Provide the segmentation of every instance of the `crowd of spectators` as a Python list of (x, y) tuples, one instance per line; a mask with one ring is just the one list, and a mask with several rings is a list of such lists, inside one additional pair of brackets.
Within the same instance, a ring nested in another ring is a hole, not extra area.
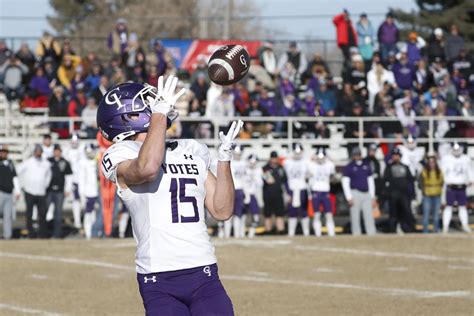
[[(205, 58), (199, 58), (194, 72), (188, 73), (189, 93), (178, 105), (181, 116), (193, 117), (246, 116), (252, 117), (279, 116), (327, 117), (340, 116), (378, 116), (398, 118), (390, 123), (375, 122), (364, 124), (363, 133), (365, 137), (374, 138), (400, 137), (404, 135), (427, 136), (429, 126), (426, 121), (416, 121), (419, 116), (473, 116), (474, 80), (473, 65), (460, 30), (453, 24), (449, 30), (435, 28), (427, 39), (411, 30), (405, 39), (390, 12), (384, 21), (376, 30), (366, 13), (354, 24), (346, 11), (334, 17), (338, 45), (344, 57), (342, 73), (333, 73), (319, 52), (303, 52), (296, 42), (289, 43), (287, 50), (278, 57), (271, 42), (265, 42), (252, 59), (249, 74), (242, 82), (226, 87), (214, 85), (208, 78)], [(125, 19), (118, 19), (107, 41), (111, 59), (105, 60), (92, 51), (82, 56), (77, 55), (74, 43), (67, 39), (59, 41), (46, 31), (33, 52), (25, 42), (17, 52), (10, 51), (5, 42), (0, 40), (0, 80), (2, 89), (8, 100), (19, 100), (23, 108), (40, 107), (49, 108), (49, 117), (66, 116), (83, 118), (83, 123), (75, 125), (83, 137), (95, 137), (97, 127), (94, 120), (97, 106), (104, 92), (112, 85), (129, 80), (155, 85), (159, 76), (174, 71), (185, 77), (184, 72), (175, 68), (172, 56), (158, 39), (144, 49), (136, 34), (129, 30)], [(458, 136), (470, 136), (474, 134), (472, 124), (442, 120), (435, 123), (433, 137)], [(241, 137), (286, 136), (286, 123), (265, 124), (248, 122)], [(205, 137), (212, 134), (211, 124), (181, 123), (170, 130), (170, 137)], [(293, 129), (296, 137), (323, 138), (329, 135), (325, 124), (319, 122), (298, 124)], [(66, 123), (56, 122), (50, 128), (62, 138), (67, 138), (69, 133)], [(357, 137), (361, 134), (357, 125), (346, 124), (345, 137)]]

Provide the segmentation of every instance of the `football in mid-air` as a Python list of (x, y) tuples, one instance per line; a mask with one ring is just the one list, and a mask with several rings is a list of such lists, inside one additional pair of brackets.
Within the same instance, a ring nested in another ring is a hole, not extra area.
[(237, 82), (243, 78), (248, 73), (250, 65), (250, 56), (244, 47), (240, 45), (226, 45), (216, 50), (210, 57), (208, 65), (208, 73), (211, 80), (218, 85), (229, 85)]

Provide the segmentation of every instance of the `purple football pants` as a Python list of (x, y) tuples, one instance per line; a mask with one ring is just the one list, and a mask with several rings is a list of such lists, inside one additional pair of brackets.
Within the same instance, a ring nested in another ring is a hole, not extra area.
[[(291, 217), (296, 217), (301, 216), (299, 217), (303, 218), (307, 217), (307, 215), (308, 195), (306, 190), (301, 190), (300, 193), (300, 199), (301, 203), (300, 207), (293, 207), (291, 201), (288, 205), (288, 216)], [(293, 197), (293, 191), (289, 189), (289, 195)]]
[(323, 212), (331, 212), (331, 203), (329, 195), (329, 192), (324, 192), (312, 191), (312, 200), (314, 212), (318, 212), (320, 211), (320, 207), (322, 204), (323, 208)]
[(237, 189), (236, 191), (235, 189), (234, 202), (234, 215), (238, 217), (240, 217), (243, 215), (244, 205), (244, 194), (243, 190)]
[(142, 297), (145, 310), (147, 316), (165, 315), (188, 316), (201, 316), (234, 315), (232, 303), (223, 286), (220, 281), (218, 274), (218, 268), (216, 264), (211, 265), (175, 271), (146, 274), (137, 274), (140, 293)]
[(465, 206), (467, 203), (467, 196), (466, 189), (449, 188), (449, 186), (446, 190), (446, 201), (448, 206), (452, 206), (456, 205), (461, 206)]

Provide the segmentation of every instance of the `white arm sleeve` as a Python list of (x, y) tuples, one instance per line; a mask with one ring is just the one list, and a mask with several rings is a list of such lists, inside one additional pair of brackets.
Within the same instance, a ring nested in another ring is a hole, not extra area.
[(342, 186), (343, 190), (346, 200), (351, 200), (352, 198), (352, 194), (350, 186), (350, 178), (344, 176), (341, 181)]
[(368, 182), (368, 190), (371, 197), (373, 200), (375, 197), (375, 185), (374, 178), (373, 176), (369, 176), (367, 180)]
[(14, 190), (15, 194), (20, 194), (21, 192), (21, 188), (19, 180), (17, 176), (13, 178)]

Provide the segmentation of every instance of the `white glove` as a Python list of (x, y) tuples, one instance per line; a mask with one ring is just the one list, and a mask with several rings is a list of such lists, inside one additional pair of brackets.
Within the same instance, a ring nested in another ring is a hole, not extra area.
[(239, 133), (243, 125), (243, 121), (239, 120), (240, 121), (234, 121), (229, 129), (227, 134), (225, 136), (222, 131), (218, 134), (221, 142), (218, 148), (218, 161), (231, 161), (233, 157), (233, 152), (236, 145), (235, 140)]
[[(163, 87), (163, 76), (159, 76), (157, 87), (157, 93), (156, 98), (153, 99), (150, 95), (148, 98), (149, 104), (152, 113), (160, 113), (166, 116), (171, 112), (175, 112), (174, 106), (179, 97), (180, 97), (185, 93), (186, 89), (181, 89), (178, 93), (174, 94), (177, 84), (179, 78), (170, 75), (166, 81), (165, 85)], [(173, 115), (172, 120), (176, 119), (177, 115)]]

